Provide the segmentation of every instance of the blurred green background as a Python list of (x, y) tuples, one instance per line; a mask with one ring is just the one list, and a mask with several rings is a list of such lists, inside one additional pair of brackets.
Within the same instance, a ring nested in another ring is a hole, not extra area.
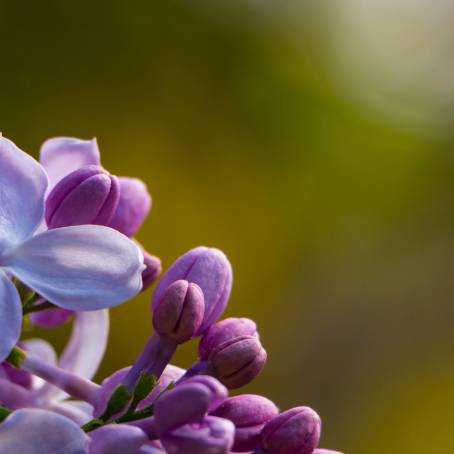
[[(236, 277), (227, 316), (247, 316), (256, 320), (270, 359), (266, 370), (246, 391), (266, 394), (282, 408), (303, 404), (313, 406), (324, 418), (322, 445), (354, 454), (454, 452), (454, 437), (451, 429), (454, 402), (453, 207), (454, 198), (453, 113), (454, 88), (452, 19), (454, 6), (451, 2), (269, 1), (211, 1), (9, 2), (0, 0), (1, 91), (0, 130), (23, 149), (37, 156), (40, 144), (48, 137), (63, 135), (85, 138), (98, 137), (104, 166), (114, 174), (139, 176), (147, 183), (153, 198), (153, 209), (138, 238), (149, 251), (161, 257), (166, 268), (184, 251), (201, 244), (219, 247), (230, 257)], [(111, 343), (98, 379), (132, 362), (152, 331), (148, 310), (150, 292), (112, 311)], [(188, 367), (194, 359), (194, 346), (183, 347), (174, 362)], [(68, 328), (44, 335), (63, 344)]]

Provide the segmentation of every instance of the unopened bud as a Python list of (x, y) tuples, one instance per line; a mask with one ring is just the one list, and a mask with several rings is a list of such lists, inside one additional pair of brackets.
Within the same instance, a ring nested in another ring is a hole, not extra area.
[(199, 286), (184, 280), (179, 280), (172, 283), (161, 298), (154, 307), (153, 314), (153, 325), (156, 331), (159, 335), (169, 337), (173, 339), (178, 343), (185, 342), (195, 335), (203, 319), (204, 309), (204, 296)]
[(252, 451), (260, 447), (261, 441), (261, 431), (266, 423), (278, 415), (279, 411), (275, 404), (267, 398), (258, 395), (246, 394), (228, 398), (224, 402), (209, 414), (227, 419), (233, 422), (236, 428), (235, 433), (235, 439), (233, 451), (240, 452), (245, 452)]
[(157, 286), (155, 290), (152, 302), (153, 308), (161, 300), (166, 290), (173, 282), (183, 279), (196, 284), (200, 287), (204, 295), (205, 305), (204, 319), (196, 334), (201, 335), (219, 318), (224, 311), (230, 295), (232, 284), (232, 269), (229, 261), (222, 251), (214, 248), (198, 247), (191, 250), (179, 258), (169, 269), (164, 275)]
[(267, 423), (262, 432), (262, 447), (265, 453), (270, 454), (279, 454), (284, 452), (288, 454), (312, 454), (314, 450), (318, 445), (320, 437), (321, 425), (321, 420), (317, 413), (309, 407), (296, 407), (282, 413), (278, 416)]
[(46, 209), (45, 216), (47, 225), (50, 229), (59, 227), (88, 224), (108, 225), (117, 207), (119, 198), (119, 184), (117, 178), (111, 175), (99, 166), (87, 166), (70, 173), (59, 182), (50, 193), (46, 201)]

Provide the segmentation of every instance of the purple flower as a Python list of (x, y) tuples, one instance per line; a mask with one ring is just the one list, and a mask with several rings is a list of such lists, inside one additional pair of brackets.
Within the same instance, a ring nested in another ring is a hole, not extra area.
[(312, 454), (343, 454), (337, 451), (330, 450), (324, 449), (315, 449)]
[(0, 452), (14, 454), (18, 453), (23, 454), (48, 454), (53, 453), (76, 454), (85, 454), (89, 452), (86, 447), (88, 438), (76, 423), (58, 414), (40, 409), (22, 409), (14, 412), (7, 417), (0, 425)]
[(209, 327), (213, 323), (219, 318), (224, 311), (230, 295), (232, 284), (232, 271), (230, 263), (222, 251), (213, 248), (201, 247), (197, 247), (178, 258), (161, 279), (155, 290), (152, 301), (153, 308), (155, 308), (157, 303), (161, 300), (164, 293), (170, 284), (178, 280), (183, 279), (196, 284), (201, 288), (205, 299), (205, 312), (203, 322), (196, 334), (199, 335), (204, 333)]
[[(96, 139), (88, 141), (65, 137), (58, 137), (47, 140), (41, 147), (40, 158), (41, 163), (49, 175), (51, 189), (61, 180), (72, 172), (89, 165), (100, 166), (100, 155)], [(119, 177), (120, 193), (118, 203), (108, 225), (129, 237), (133, 237), (143, 223), (151, 208), (151, 197), (145, 184), (137, 178)]]
[(89, 433), (90, 438), (89, 447), (89, 454), (136, 454), (139, 448), (148, 441), (148, 437), (140, 428), (129, 425), (107, 425)]
[(319, 417), (315, 411), (308, 407), (296, 407), (282, 413), (267, 423), (262, 432), (262, 450), (268, 454), (312, 454), (314, 450), (317, 446), (320, 438), (321, 422)]
[(206, 416), (202, 422), (194, 424), (188, 424), (166, 434), (161, 437), (161, 441), (168, 454), (227, 454), (230, 450), (233, 444), (235, 428), (233, 424), (228, 420), (211, 416)]
[(142, 287), (142, 291), (144, 291), (152, 285), (161, 273), (162, 269), (161, 265), (161, 261), (157, 256), (152, 255), (145, 251), (141, 251), (143, 252), (145, 269), (142, 273), (142, 280), (143, 284)]
[(235, 426), (235, 440), (233, 450), (237, 452), (245, 452), (253, 450), (259, 447), (261, 443), (261, 431), (266, 423), (278, 415), (279, 411), (275, 404), (263, 396), (248, 394), (228, 398), (210, 414), (216, 416), (227, 419), (233, 422)]
[(207, 360), (211, 351), (217, 346), (236, 337), (247, 335), (250, 336), (259, 337), (256, 324), (255, 322), (247, 318), (228, 318), (210, 326), (203, 336), (199, 344), (198, 352), (200, 360)]
[(140, 291), (143, 266), (143, 256), (135, 244), (120, 233), (107, 227), (87, 225), (60, 228), (33, 235), (42, 221), (44, 210), (44, 199), (48, 181), (45, 172), (35, 160), (23, 152), (7, 139), (0, 137), (0, 144), (0, 259), (0, 328), (3, 338), (0, 348), (0, 360), (4, 360), (19, 338), (22, 319), (22, 306), (18, 291), (7, 275), (12, 274), (49, 301), (63, 308), (71, 310), (94, 310), (114, 306), (132, 297)]
[(58, 308), (53, 308), (43, 311), (35, 312), (29, 314), (30, 320), (33, 324), (45, 329), (51, 329), (63, 325), (70, 320), (74, 313), (74, 312), (66, 309)]
[(244, 386), (253, 380), (261, 371), (266, 363), (267, 355), (259, 340), (256, 336), (240, 336), (224, 342), (214, 347), (210, 353), (207, 362), (207, 372), (220, 380), (228, 389), (235, 389)]
[(45, 215), (48, 228), (55, 228), (76, 225), (91, 224), (108, 225), (118, 205), (119, 197), (119, 184), (117, 178), (111, 175), (100, 167), (96, 166), (87, 166), (74, 171), (59, 181), (47, 197)]
[[(102, 359), (106, 346), (108, 331), (108, 310), (91, 312), (76, 312), (72, 335), (59, 360), (52, 346), (44, 340), (38, 339), (25, 340), (22, 346), (28, 355), (33, 358), (43, 372), (48, 374), (57, 371), (48, 382), (31, 375), (32, 383), (30, 387), (20, 386), (8, 376), (0, 377), (0, 401), (10, 409), (16, 409), (26, 407), (38, 407), (59, 413), (75, 421), (79, 424), (83, 424), (92, 418), (92, 406), (84, 402), (71, 400), (67, 401), (68, 394), (52, 384), (60, 382), (69, 376), (79, 377), (74, 384), (69, 381), (63, 381), (64, 387), (71, 386), (80, 393), (78, 385), (81, 381), (85, 387), (86, 380), (93, 377)], [(14, 369), (17, 373), (30, 374), (26, 371)]]
[(155, 421), (155, 426), (158, 434), (162, 435), (178, 427), (188, 424), (201, 422), (211, 408), (218, 406), (220, 402), (227, 397), (227, 389), (218, 382), (213, 377), (194, 377), (177, 386), (171, 391), (164, 394), (157, 400), (154, 407)]

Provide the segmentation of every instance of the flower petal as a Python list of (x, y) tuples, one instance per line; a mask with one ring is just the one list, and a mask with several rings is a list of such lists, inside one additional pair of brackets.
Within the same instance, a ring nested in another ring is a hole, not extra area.
[(80, 426), (84, 424), (93, 419), (93, 407), (89, 404), (85, 402), (81, 401), (75, 401), (70, 400), (62, 402), (54, 403), (48, 406), (48, 409), (66, 417), (77, 423)]
[(83, 431), (72, 421), (62, 416), (52, 412), (34, 408), (18, 410), (9, 415), (6, 419), (0, 426), (0, 452), (5, 453), (36, 454), (87, 454), (86, 446), (87, 438)]
[(20, 298), (16, 288), (4, 272), (0, 270), (0, 331), (1, 335), (0, 350), (0, 362), (3, 362), (7, 357), (19, 339), (21, 331), (22, 317), (22, 308)]
[(40, 162), (47, 172), (50, 180), (50, 185), (49, 190), (53, 188), (58, 181), (73, 171), (88, 165), (100, 165), (100, 155), (96, 139), (88, 140), (81, 140), (76, 138), (62, 137), (58, 137), (47, 140), (42, 146), (40, 152)]
[(71, 310), (95, 310), (115, 306), (133, 297), (140, 291), (142, 284), (141, 273), (144, 269), (142, 252), (134, 243), (122, 234), (108, 227), (91, 225), (58, 228), (44, 232), (31, 238), (14, 249), (4, 259), (5, 266), (22, 281), (49, 301), (63, 308)]
[(48, 183), (47, 177), (42, 167), (33, 158), (22, 151), (13, 143), (0, 135), (0, 254), (9, 245), (15, 245), (31, 236), (42, 220), (44, 211), (44, 196)]
[(119, 424), (107, 425), (91, 432), (90, 435), (91, 441), (89, 447), (90, 454), (136, 454), (139, 448), (148, 441), (147, 435), (139, 428), (131, 425)]
[[(76, 313), (75, 319), (71, 336), (69, 341), (62, 354), (58, 365), (61, 368), (75, 373), (90, 380), (94, 376), (103, 358), (107, 345), (109, 329), (109, 315), (108, 310), (100, 310), (102, 311), (84, 312), (80, 312)], [(42, 389), (38, 390), (35, 395), (39, 401), (57, 401), (66, 398), (67, 394), (51, 384), (47, 383)]]

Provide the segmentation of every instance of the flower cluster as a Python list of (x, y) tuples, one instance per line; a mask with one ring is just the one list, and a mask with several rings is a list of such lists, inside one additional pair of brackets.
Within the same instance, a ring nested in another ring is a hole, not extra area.
[[(123, 303), (149, 287), (161, 273), (160, 259), (146, 252), (133, 238), (150, 211), (151, 199), (145, 184), (138, 179), (113, 176), (101, 166), (97, 142), (68, 138), (50, 139), (42, 146), (39, 163), (0, 135), (0, 452), (11, 454), (159, 454), (219, 454), (237, 452), (261, 454), (337, 454), (333, 451), (318, 449), (321, 424), (319, 416), (309, 407), (296, 407), (282, 412), (267, 398), (252, 393), (228, 397), (228, 390), (240, 388), (253, 380), (263, 369), (267, 357), (254, 322), (245, 318), (228, 318), (218, 322), (228, 303), (232, 285), (232, 269), (227, 257), (218, 249), (198, 246), (177, 259), (158, 282), (150, 302), (154, 332), (133, 365), (117, 371), (100, 384), (91, 381), (105, 352), (108, 333), (108, 308)], [(57, 327), (72, 319), (72, 335), (59, 358), (50, 344), (41, 339), (20, 340), (23, 326)], [(198, 338), (198, 361), (187, 370), (171, 365), (177, 346)]]

